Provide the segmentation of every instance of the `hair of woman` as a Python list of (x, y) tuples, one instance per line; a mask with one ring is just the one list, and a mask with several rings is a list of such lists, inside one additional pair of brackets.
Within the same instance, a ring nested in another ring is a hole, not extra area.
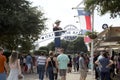
[(17, 52), (13, 52), (10, 57), (9, 60), (10, 63), (15, 63), (15, 62), (18, 58), (18, 53)]
[(108, 58), (108, 52), (106, 51), (104, 51), (103, 54), (104, 57), (107, 58)]
[(52, 56), (53, 56), (54, 52), (53, 54), (53, 51), (49, 51), (49, 55)]

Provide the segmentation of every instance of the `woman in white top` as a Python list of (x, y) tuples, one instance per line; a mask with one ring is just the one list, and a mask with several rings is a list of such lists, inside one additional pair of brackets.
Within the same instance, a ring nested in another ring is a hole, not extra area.
[(10, 72), (8, 77), (7, 80), (18, 80), (18, 75), (21, 75), (21, 73), (20, 60), (18, 58), (18, 53), (14, 52), (13, 52), (10, 57), (9, 60), (9, 62)]

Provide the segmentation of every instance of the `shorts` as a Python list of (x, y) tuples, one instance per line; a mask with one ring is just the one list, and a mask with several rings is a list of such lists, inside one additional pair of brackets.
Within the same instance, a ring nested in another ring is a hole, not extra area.
[(66, 76), (66, 71), (68, 70), (64, 69), (60, 69), (60, 76)]
[(29, 70), (31, 69), (31, 64), (27, 64), (28, 71)]
[(87, 77), (87, 70), (81, 69), (80, 70), (80, 76), (85, 77), (83, 78)]

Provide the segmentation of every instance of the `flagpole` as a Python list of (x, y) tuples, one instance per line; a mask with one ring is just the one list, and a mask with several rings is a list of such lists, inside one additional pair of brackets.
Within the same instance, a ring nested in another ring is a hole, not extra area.
[[(91, 45), (91, 74), (93, 78), (94, 74), (94, 65), (93, 61), (94, 55), (93, 56), (94, 52), (94, 43), (93, 45), (94, 41), (92, 38)], [(92, 14), (92, 33), (94, 30), (94, 7), (93, 5)]]
[(85, 0), (82, 0), (77, 6), (72, 8), (73, 9), (83, 9), (85, 7), (78, 7), (85, 2), (83, 1)]

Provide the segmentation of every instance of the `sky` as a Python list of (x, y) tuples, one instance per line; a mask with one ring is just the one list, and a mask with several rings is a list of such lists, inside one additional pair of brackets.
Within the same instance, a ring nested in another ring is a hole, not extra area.
[[(60, 27), (64, 28), (65, 26), (70, 24), (74, 25), (79, 29), (84, 28), (81, 26), (85, 24), (75, 23), (79, 21), (78, 17), (73, 17), (76, 16), (77, 16), (77, 9), (72, 9), (72, 8), (77, 6), (81, 1), (82, 0), (29, 0), (31, 1), (33, 6), (39, 6), (39, 7), (42, 11), (43, 12), (45, 17), (48, 18), (47, 23), (46, 21), (46, 25), (48, 29), (46, 32), (43, 33), (53, 32), (52, 31), (52, 25), (57, 19), (61, 20), (61, 24)], [(94, 30), (98, 32), (99, 32), (103, 31), (102, 26), (104, 24), (108, 24), (108, 26), (112, 25), (114, 26), (118, 26), (120, 25), (120, 21), (119, 23), (120, 19), (119, 18), (111, 19), (110, 18), (109, 14), (103, 15), (105, 16), (100, 16), (98, 12), (95, 9), (94, 18)], [(48, 44), (49, 42), (53, 41), (53, 39), (51, 40), (45, 41), (40, 43), (39, 46), (43, 46)]]

